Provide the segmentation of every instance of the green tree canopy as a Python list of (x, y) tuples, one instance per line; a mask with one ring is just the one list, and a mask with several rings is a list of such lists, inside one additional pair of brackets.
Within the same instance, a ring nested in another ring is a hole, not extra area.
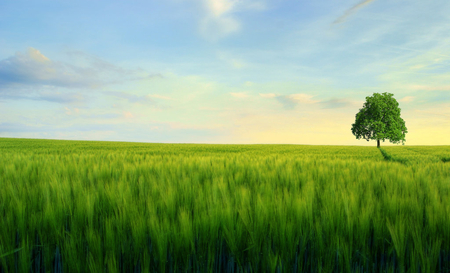
[(387, 93), (380, 94), (375, 92), (372, 96), (366, 97), (366, 101), (363, 106), (363, 107), (356, 115), (356, 120), (354, 124), (352, 124), (352, 132), (356, 137), (358, 139), (377, 140), (377, 147), (380, 147), (380, 139), (384, 142), (387, 138), (392, 143), (397, 144), (401, 141), (404, 146), (405, 136), (407, 129), (404, 121), (400, 116), (401, 109), (399, 108), (399, 104), (393, 96), (393, 94)]

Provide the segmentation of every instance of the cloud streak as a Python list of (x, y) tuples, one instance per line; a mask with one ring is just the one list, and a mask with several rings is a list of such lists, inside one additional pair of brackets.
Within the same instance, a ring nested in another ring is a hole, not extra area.
[(298, 94), (282, 95), (277, 95), (273, 93), (267, 93), (265, 94), (259, 93), (259, 97), (260, 96), (264, 98), (275, 99), (280, 103), (282, 104), (284, 109), (290, 110), (294, 109), (297, 105), (302, 104), (314, 104), (319, 102), (319, 101), (311, 99), (314, 97), (311, 95), (299, 93)]
[(37, 49), (31, 47), (24, 53), (18, 52), (13, 56), (0, 61), (0, 92), (7, 87), (10, 88), (19, 85), (24, 86), (48, 86), (70, 88), (86, 88), (93, 89), (104, 85), (142, 79), (146, 79), (152, 76), (142, 76), (143, 72), (136, 70), (129, 70), (121, 68), (95, 57), (89, 56), (81, 52), (72, 52), (68, 55), (74, 56), (78, 59), (84, 58), (87, 62), (87, 66), (78, 66), (63, 62), (53, 61), (44, 55)]
[(81, 68), (62, 63), (52, 61), (37, 50), (33, 48), (29, 48), (25, 54), (17, 52), (15, 56), (0, 61), (0, 87), (6, 85), (12, 84), (31, 85), (48, 85), (53, 86), (73, 88), (88, 87), (96, 84), (100, 84), (101, 82), (96, 75), (96, 71), (88, 68)]
[(345, 22), (348, 17), (353, 14), (360, 9), (365, 6), (369, 4), (375, 0), (364, 0), (349, 9), (345, 11), (345, 13), (334, 21), (333, 24), (337, 24)]
[(322, 109), (330, 109), (343, 108), (348, 106), (359, 105), (347, 99), (332, 99), (324, 101), (318, 102), (323, 105)]
[(155, 101), (148, 96), (146, 95), (142, 95), (142, 96), (121, 92), (109, 91), (111, 92), (105, 92), (105, 94), (111, 95), (116, 97), (119, 98), (126, 100), (130, 103), (150, 104), (155, 104)]
[[(108, 91), (110, 92), (104, 92), (105, 95), (107, 95), (115, 97), (125, 101), (129, 103), (145, 105), (149, 105), (155, 108), (162, 109), (167, 109), (171, 107), (171, 106), (164, 105), (158, 104), (160, 103), (156, 101), (152, 98), (156, 98), (156, 99), (173, 101), (173, 99), (169, 97), (154, 94), (144, 95), (137, 95), (124, 92)], [(129, 118), (132, 116), (128, 115), (124, 116)]]
[(231, 92), (230, 95), (236, 98), (246, 98), (250, 96), (248, 95), (244, 92), (235, 93)]
[(416, 98), (412, 96), (407, 96), (399, 100), (401, 102), (411, 102)]
[(327, 109), (346, 108), (344, 107), (360, 105), (352, 100), (344, 98), (339, 99), (335, 98), (327, 100), (317, 100), (313, 99), (314, 96), (302, 93), (286, 95), (279, 95), (272, 93), (267, 93), (265, 94), (259, 93), (259, 96), (270, 99), (274, 99), (283, 105), (284, 109), (290, 110), (294, 109), (298, 105), (322, 105), (322, 109)]
[(311, 99), (313, 96), (305, 94), (290, 94), (292, 95), (288, 95), (276, 96), (275, 99), (282, 104), (285, 109), (290, 110), (294, 109), (297, 105), (302, 104), (313, 104), (318, 102)]
[(207, 13), (205, 17), (200, 21), (200, 31), (203, 36), (208, 40), (215, 41), (224, 37), (240, 29), (240, 25), (239, 21), (232, 16), (228, 14), (232, 10), (235, 5), (235, 1), (223, 0), (205, 0), (204, 2), (206, 7)]
[(427, 91), (450, 91), (450, 85), (434, 86), (436, 85), (411, 85), (408, 87), (412, 90)]
[(150, 98), (155, 98), (167, 100), (173, 100), (171, 97), (159, 95), (157, 94), (150, 94), (146, 96)]
[(9, 100), (26, 100), (43, 101), (60, 103), (65, 104), (79, 104), (84, 103), (87, 101), (85, 96), (78, 92), (65, 92), (49, 91), (29, 90), (25, 89), (1, 90), (0, 88), (0, 99)]

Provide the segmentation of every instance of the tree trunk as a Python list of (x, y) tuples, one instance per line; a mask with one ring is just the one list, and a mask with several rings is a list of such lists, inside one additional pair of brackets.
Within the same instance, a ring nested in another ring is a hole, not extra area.
[(377, 139), (377, 148), (380, 148), (380, 141), (381, 140)]

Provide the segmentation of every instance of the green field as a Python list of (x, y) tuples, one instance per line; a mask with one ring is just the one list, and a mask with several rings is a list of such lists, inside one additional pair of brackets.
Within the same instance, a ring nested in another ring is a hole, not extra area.
[(0, 272), (423, 272), (450, 272), (450, 161), (450, 146), (390, 146), (380, 147), (283, 145), (230, 145), (160, 144), (14, 139), (0, 138)]

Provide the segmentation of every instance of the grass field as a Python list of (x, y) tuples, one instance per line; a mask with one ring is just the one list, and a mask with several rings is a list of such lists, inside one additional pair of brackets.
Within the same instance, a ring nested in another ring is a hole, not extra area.
[(450, 146), (392, 146), (380, 147), (281, 145), (230, 145), (160, 144), (13, 139), (0, 138), (0, 272), (423, 272), (450, 272), (450, 161)]

